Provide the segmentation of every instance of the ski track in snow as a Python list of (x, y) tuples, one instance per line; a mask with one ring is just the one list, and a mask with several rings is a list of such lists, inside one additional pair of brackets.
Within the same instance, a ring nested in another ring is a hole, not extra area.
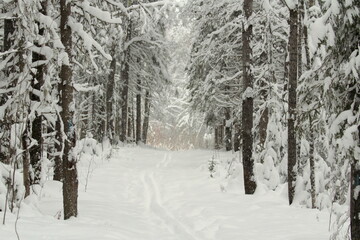
[[(286, 197), (273, 192), (250, 196), (245, 196), (242, 191), (242, 180), (231, 180), (226, 192), (221, 192), (219, 179), (210, 179), (207, 169), (208, 160), (212, 158), (213, 152), (197, 150), (174, 152), (134, 147), (125, 147), (115, 151), (110, 161), (99, 162), (90, 177), (87, 192), (84, 192), (84, 179), (80, 179), (79, 192), (79, 218), (61, 221), (54, 218), (55, 213), (62, 207), (61, 186), (50, 182), (48, 189), (44, 188), (44, 195), (40, 203), (33, 207), (25, 205), (21, 208), (18, 228), (20, 239), (33, 240), (152, 240), (226, 240), (245, 239), (258, 240), (262, 239), (273, 240), (327, 240), (328, 213), (294, 206), (288, 208)], [(17, 240), (14, 229), (15, 215), (8, 215), (6, 226), (0, 225), (0, 239)], [(79, 173), (86, 173), (88, 164), (79, 165)], [(230, 159), (231, 155), (220, 153), (221, 157)], [(236, 191), (231, 191), (234, 186)]]
[[(154, 171), (149, 173), (145, 172), (142, 177), (143, 182), (145, 190), (145, 197), (147, 204), (146, 204), (149, 211), (150, 211), (163, 221), (163, 223), (167, 225), (168, 229), (179, 239), (184, 240), (200, 240), (193, 231), (189, 229), (186, 225), (175, 218), (163, 204), (161, 197), (161, 194), (159, 189), (159, 185), (154, 176), (155, 175)], [(171, 156), (169, 153), (165, 153), (163, 160), (156, 165), (156, 169), (161, 170), (162, 168), (166, 168), (171, 160)]]

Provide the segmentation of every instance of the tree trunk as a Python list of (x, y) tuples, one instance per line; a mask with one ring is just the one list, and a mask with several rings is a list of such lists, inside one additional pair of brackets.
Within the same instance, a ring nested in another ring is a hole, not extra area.
[(250, 44), (252, 36), (252, 26), (250, 23), (249, 19), (252, 14), (253, 10), (253, 0), (244, 0), (243, 8), (247, 22), (247, 26), (243, 26), (242, 38), (243, 44), (242, 52), (243, 60), (243, 81), (245, 92), (248, 96), (243, 96), (242, 109), (242, 142), (243, 140), (242, 149), (243, 164), (244, 174), (244, 178), (245, 194), (253, 194), (255, 191), (257, 186), (254, 177), (253, 166), (254, 168), (254, 160), (252, 155), (253, 151), (253, 135), (252, 131), (253, 127), (253, 77), (251, 71), (251, 64), (252, 50)]
[[(350, 206), (350, 217), (351, 239), (353, 240), (360, 240), (360, 198), (359, 194), (360, 184), (360, 172), (359, 161), (354, 159), (354, 161), (351, 165), (351, 179)], [(360, 125), (358, 125), (358, 134), (357, 138), (358, 142), (358, 146), (360, 149)]]
[(60, 116), (57, 116), (57, 120), (55, 126), (56, 135), (55, 136), (55, 147), (56, 153), (54, 159), (54, 173), (53, 180), (58, 181), (63, 181), (63, 169), (61, 156), (60, 154), (62, 150), (62, 134)]
[(142, 142), (141, 135), (141, 89), (142, 91), (141, 84), (141, 80), (139, 76), (138, 77), (137, 87), (136, 104), (136, 142), (137, 144), (141, 142)]
[[(120, 76), (121, 78), (122, 84), (121, 101), (122, 99), (121, 112), (121, 128), (120, 141), (125, 142), (126, 140), (126, 133), (128, 117), (128, 102), (129, 80), (130, 68), (129, 64), (130, 48), (129, 46), (123, 53), (123, 57)], [(131, 38), (131, 22), (129, 21), (125, 21), (124, 25), (128, 24), (126, 34), (125, 42), (128, 42)]]
[[(315, 157), (314, 159), (315, 145), (314, 131), (313, 126), (314, 126), (313, 119), (315, 118), (316, 120), (316, 113), (315, 111), (315, 115), (313, 118), (309, 112), (309, 117), (310, 131), (309, 135), (310, 139), (309, 159), (310, 167), (310, 178), (311, 190), (310, 190), (312, 201), (312, 208), (316, 208), (316, 200), (315, 179)], [(308, 30), (306, 25), (304, 25), (302, 30), (303, 31), (299, 33), (302, 34), (304, 38), (304, 45), (306, 61), (305, 66), (305, 71), (309, 70), (311, 66), (310, 52), (309, 48), (308, 35)], [(301, 6), (303, 10), (301, 13), (303, 18), (305, 9), (306, 6), (304, 1), (301, 1)], [(314, 2), (313, 1), (309, 1), (309, 8), (313, 6)]]
[(147, 142), (147, 137), (149, 125), (150, 113), (150, 98), (151, 98), (149, 90), (146, 90), (145, 99), (144, 108), (145, 106), (144, 113), (144, 117), (142, 133), (142, 138), (144, 143), (146, 144)]
[[(261, 115), (259, 125), (259, 141), (260, 145), (264, 150), (265, 148), (265, 146), (267, 134), (267, 130), (269, 118), (269, 111), (268, 107), (265, 107), (265, 108)], [(266, 101), (267, 97), (267, 92), (264, 96), (264, 100)]]
[[(82, 109), (79, 111), (80, 119), (82, 119), (81, 123), (81, 127), (78, 122), (77, 126), (78, 130), (80, 128), (80, 134), (79, 139), (83, 139), (86, 138), (88, 132), (90, 128), (91, 128), (89, 123), (91, 123), (92, 122), (90, 118), (91, 118), (91, 106), (90, 97), (91, 99), (90, 92), (88, 91), (83, 94), (84, 98), (80, 101), (88, 102), (89, 103), (85, 105), (83, 111)], [(83, 116), (85, 117), (82, 117)]]
[(15, 31), (15, 19), (5, 19), (4, 22), (4, 41), (3, 45), (4, 51), (8, 51), (13, 45), (14, 41), (14, 37), (13, 35)]
[[(43, 142), (42, 135), (42, 114), (35, 111), (35, 118), (32, 123), (31, 127), (31, 131), (32, 135), (31, 136), (37, 143), (32, 146), (29, 151), (30, 155), (30, 163), (32, 167), (33, 171), (33, 175), (32, 184), (38, 184), (41, 179), (41, 159), (42, 155), (41, 151)], [(47, 67), (45, 64), (41, 64), (36, 68), (37, 70), (36, 74), (33, 77), (31, 84), (34, 89), (40, 91), (44, 83), (44, 80)], [(33, 52), (33, 62), (43, 61), (46, 60), (46, 56)], [(41, 8), (40, 12), (45, 15), (47, 14), (47, 1), (43, 1), (41, 4)], [(34, 94), (30, 94), (30, 100), (40, 102), (40, 98)], [(38, 24), (39, 30), (39, 35), (44, 36), (44, 29)], [(38, 43), (36, 47), (41, 47)]]
[(289, 57), (290, 61), (289, 70), (288, 95), (288, 160), (288, 192), (289, 204), (292, 204), (294, 197), (295, 193), (296, 175), (296, 171), (295, 167), (297, 162), (297, 141), (295, 125), (296, 119), (297, 97), (296, 88), (297, 90), (298, 58), (298, 30), (297, 26), (298, 20), (298, 15), (297, 4), (294, 9), (290, 9), (290, 25), (289, 48)]
[[(22, 156), (23, 164), (23, 182), (25, 189), (25, 194), (24, 198), (30, 194), (30, 178), (29, 155), (28, 149), (29, 141), (29, 126), (30, 122), (29, 121), (25, 121), (21, 124), (23, 124), (23, 131), (21, 134), (21, 138), (22, 150), (24, 151)], [(25, 54), (24, 45), (24, 41), (22, 38), (19, 44), (19, 50), (17, 54), (18, 60), (16, 67), (17, 67), (15, 71), (20, 74), (24, 72), (26, 61), (24, 58)], [(10, 156), (13, 160), (14, 167), (13, 171), (15, 171), (15, 168), (18, 168), (18, 164), (16, 161), (16, 146), (10, 146)], [(13, 193), (12, 195), (13, 201), (12, 199), (11, 205), (13, 204), (16, 196), (15, 190), (15, 186), (13, 184), (12, 189)], [(22, 108), (26, 109), (26, 108), (25, 104)], [(14, 181), (14, 176), (16, 175), (13, 175), (12, 181)], [(13, 206), (11, 206), (10, 209), (13, 209)], [(16, 135), (15, 138), (17, 137)]]
[(234, 132), (235, 130), (234, 137), (234, 151), (236, 152), (240, 150), (241, 134), (241, 127), (239, 123), (238, 123), (234, 125)]
[[(299, 0), (298, 3), (298, 32), (297, 37), (298, 39), (297, 43), (298, 47), (297, 52), (297, 77), (300, 78), (303, 72), (303, 61), (302, 63), (303, 53), (302, 51), (303, 47), (303, 42), (304, 22), (305, 13), (304, 10), (304, 0)], [(298, 174), (302, 173), (304, 168), (307, 163), (306, 159), (298, 158), (300, 159), (297, 159), (297, 169)], [(297, 156), (300, 156), (301, 152), (301, 144), (297, 144)], [(301, 141), (299, 136), (297, 136), (297, 142)]]
[(231, 109), (227, 107), (226, 109), (225, 107), (225, 139), (224, 137), (225, 147), (226, 151), (231, 151), (232, 149), (232, 123), (230, 122), (231, 120)]
[(314, 158), (315, 142), (314, 135), (313, 122), (312, 118), (309, 114), (310, 133), (310, 145), (309, 154), (310, 172), (310, 176), (311, 192), (312, 208), (316, 208), (316, 199), (315, 180), (315, 158)]
[[(29, 142), (29, 128), (30, 122), (26, 120), (23, 124), (25, 125), (22, 134), (21, 141), (22, 139), (23, 155), (23, 182), (25, 189), (25, 193), (24, 197), (26, 197), (30, 195), (30, 167), (29, 152), (28, 148)], [(19, 73), (20, 73), (24, 72), (25, 64), (23, 44), (21, 44), (20, 50), (18, 55), (19, 57), (18, 68), (19, 66)], [(14, 158), (16, 162), (16, 158), (14, 154)], [(13, 194), (13, 197), (15, 197), (15, 194)], [(13, 189), (14, 191), (14, 187), (13, 185)], [(15, 172), (15, 167), (14, 170)]]
[(76, 161), (72, 152), (76, 142), (75, 133), (75, 125), (73, 121), (73, 117), (74, 113), (71, 107), (73, 103), (73, 95), (72, 72), (71, 64), (72, 62), (72, 29), (67, 25), (71, 12), (71, 2), (66, 0), (60, 0), (60, 28), (61, 40), (65, 48), (69, 61), (68, 65), (62, 64), (60, 72), (60, 80), (61, 82), (59, 87), (60, 99), (60, 105), (62, 110), (60, 114), (64, 131), (62, 134), (64, 144), (64, 148), (62, 156), (63, 164), (63, 173), (64, 177), (63, 184), (63, 196), (64, 218), (65, 220), (77, 216), (78, 212), (77, 206), (78, 190), (78, 183)]
[(219, 144), (219, 149), (222, 149), (224, 146), (224, 128), (225, 130), (224, 126), (225, 128), (224, 120), (218, 127), (218, 132), (219, 136), (218, 141), (219, 141), (218, 146)]
[(218, 139), (220, 139), (219, 132), (219, 126), (215, 126), (214, 129), (214, 136), (215, 134), (214, 139), (214, 147), (216, 150), (220, 149), (220, 145), (219, 144), (220, 140)]
[(132, 141), (135, 142), (136, 138), (136, 122), (135, 105), (134, 100), (132, 97), (131, 109), (130, 109), (132, 117), (131, 119), (131, 123), (132, 137)]
[[(24, 197), (25, 198), (30, 195), (30, 182), (29, 161), (29, 153), (27, 149), (28, 147), (28, 134), (29, 133), (25, 132), (22, 137), (22, 145), (24, 150), (23, 155), (23, 183), (25, 188), (25, 192)], [(26, 129), (25, 131), (27, 131)]]
[[(3, 47), (4, 51), (6, 51), (10, 50), (14, 43), (14, 35), (13, 37), (15, 30), (15, 19), (5, 19), (4, 22), (4, 38)], [(2, 162), (6, 164), (10, 164), (9, 159), (9, 155), (7, 151), (8, 148), (5, 143), (10, 141), (8, 139), (4, 139), (4, 135), (2, 140), (1, 138), (0, 147), (0, 162)], [(6, 132), (10, 133), (9, 128), (10, 128), (9, 124), (5, 121), (0, 121), (0, 129), (2, 132)], [(4, 105), (7, 99), (6, 95), (1, 94), (0, 97), (0, 106)], [(11, 69), (7, 71), (4, 74), (9, 75), (11, 71)], [(5, 55), (4, 58), (6, 57)]]
[(106, 129), (105, 131), (106, 135), (110, 141), (111, 144), (114, 144), (114, 116), (113, 112), (114, 94), (115, 83), (116, 63), (117, 65), (116, 56), (116, 47), (115, 42), (112, 51), (112, 55), (113, 57), (110, 66), (110, 70), (106, 94)]
[(122, 67), (126, 68), (121, 71), (121, 77), (123, 82), (122, 85), (122, 90), (121, 97), (122, 101), (121, 110), (121, 128), (120, 141), (125, 142), (126, 142), (127, 137), (127, 133), (128, 115), (128, 88), (129, 78), (128, 80), (129, 74), (129, 67), (128, 63), (122, 63), (125, 65)]
[[(288, 55), (286, 54), (284, 54), (284, 71), (283, 80), (284, 84), (286, 82), (288, 81), (289, 72), (289, 68)], [(285, 84), (284, 85), (283, 96), (283, 100), (285, 103), (285, 97), (288, 86)], [(288, 47), (286, 49), (290, 48), (289, 47), (289, 43), (288, 42)]]
[(264, 102), (265, 107), (261, 114), (259, 122), (259, 144), (261, 148), (261, 149), (265, 149), (265, 145), (267, 136), (267, 131), (269, 119), (269, 110), (267, 102), (268, 98), (268, 90), (271, 80), (275, 84), (274, 74), (274, 70), (272, 52), (273, 43), (272, 39), (271, 28), (269, 25), (269, 28), (270, 34), (268, 34), (267, 39), (267, 45), (269, 46), (267, 50), (269, 53), (265, 55), (267, 58), (265, 62), (269, 67), (269, 69), (270, 77), (266, 78), (265, 81), (261, 81), (260, 84), (260, 92), (259, 97), (262, 102)]
[[(306, 60), (305, 69), (308, 70), (311, 68), (312, 60), (310, 57), (309, 41), (308, 30), (308, 26), (304, 24), (303, 29), (304, 42), (305, 54)], [(303, 7), (305, 12), (305, 6), (306, 8), (310, 8), (315, 5), (314, 1), (310, 0), (308, 3), (308, 6), (306, 5), (304, 1), (302, 1)]]
[(31, 184), (36, 184), (40, 183), (41, 177), (41, 158), (42, 154), (41, 151), (43, 142), (42, 135), (42, 118), (38, 113), (32, 123), (32, 133), (31, 137), (38, 142), (29, 149), (30, 157), (30, 163), (32, 167), (33, 171), (33, 178)]
[(131, 96), (129, 99), (130, 99), (129, 102), (128, 111), (127, 128), (127, 140), (132, 140), (134, 136), (133, 135), (133, 115), (132, 106), (133, 104)]
[(302, 60), (303, 54), (302, 50), (303, 46), (303, 34), (304, 28), (303, 24), (304, 12), (304, 0), (299, 0), (298, 11), (298, 35), (297, 33), (298, 41), (298, 49), (297, 54), (298, 58), (297, 62), (298, 68), (297, 66), (298, 75), (297, 73), (298, 78), (300, 78), (302, 74), (303, 70), (303, 65)]
[(122, 90), (121, 97), (122, 101), (121, 110), (121, 126), (120, 141), (124, 142), (126, 141), (126, 137), (127, 131), (126, 132), (127, 127), (128, 109), (128, 95), (129, 71), (129, 67), (128, 63), (123, 62), (123, 68), (121, 72), (121, 78), (123, 82), (122, 85)]
[[(120, 127), (120, 113), (119, 109), (116, 109), (115, 118), (114, 126), (115, 126), (114, 130), (115, 138), (118, 142), (119, 139), (120, 131), (121, 128)], [(121, 106), (121, 101), (118, 100), (116, 104), (118, 105), (116, 106)]]

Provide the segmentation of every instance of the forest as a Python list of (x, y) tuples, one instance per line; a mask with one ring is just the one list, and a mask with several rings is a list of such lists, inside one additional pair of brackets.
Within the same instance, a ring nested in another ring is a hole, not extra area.
[[(360, 0), (0, 0), (0, 191), (1, 239), (114, 239), (161, 239), (196, 240), (261, 239), (270, 235), (275, 239), (360, 239)], [(91, 223), (93, 230), (76, 230)], [(61, 225), (66, 231), (52, 231)], [(111, 215), (111, 205), (118, 217)], [(299, 235), (288, 235), (289, 230)], [(32, 232), (31, 223), (37, 225)], [(47, 225), (42, 234), (42, 225)]]

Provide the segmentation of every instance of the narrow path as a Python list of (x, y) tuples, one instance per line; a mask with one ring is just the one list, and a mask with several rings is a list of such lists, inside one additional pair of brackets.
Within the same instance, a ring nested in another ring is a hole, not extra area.
[(162, 198), (162, 194), (159, 189), (159, 184), (154, 176), (158, 169), (159, 170), (165, 169), (170, 162), (171, 161), (171, 157), (170, 153), (165, 153), (163, 160), (158, 163), (154, 171), (150, 171), (144, 172), (142, 179), (145, 191), (145, 197), (147, 204), (147, 209), (150, 214), (154, 214), (158, 218), (166, 225), (169, 230), (177, 239), (190, 240), (199, 240), (202, 238), (198, 238), (195, 233), (184, 224), (173, 216), (171, 212), (164, 206)]
[[(22, 214), (18, 226), (21, 239), (32, 240), (44, 239), (49, 240), (111, 240), (219, 240), (248, 239), (255, 240), (259, 239), (276, 240), (327, 240), (328, 213), (288, 206), (285, 197), (274, 193), (259, 194), (254, 196), (246, 196), (240, 193), (225, 193), (221, 191), (218, 180), (209, 178), (207, 170), (207, 161), (212, 157), (213, 151), (184, 151), (174, 152), (137, 148), (121, 148), (115, 152), (110, 162), (98, 163), (89, 180), (87, 192), (84, 192), (84, 178), (81, 182), (79, 200), (79, 218), (68, 221), (59, 221), (51, 217), (56, 214), (57, 208), (61, 209), (61, 188), (52, 187), (53, 196), (44, 197), (39, 208), (45, 215), (35, 215), (28, 209), (22, 209)], [(11, 218), (8, 225), (0, 228), (0, 239), (16, 240)], [(79, 169), (80, 173), (88, 169)]]

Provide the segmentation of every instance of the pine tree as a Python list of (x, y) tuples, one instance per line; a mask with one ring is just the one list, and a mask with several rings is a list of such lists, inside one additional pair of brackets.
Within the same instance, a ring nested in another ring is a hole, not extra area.
[(295, 167), (297, 162), (297, 139), (295, 126), (297, 111), (296, 113), (297, 101), (297, 85), (298, 63), (298, 13), (297, 4), (294, 3), (294, 6), (289, 6), (290, 15), (289, 20), (290, 25), (289, 46), (289, 71), (288, 94), (288, 155), (288, 190), (289, 204), (292, 204), (294, 197), (295, 193), (296, 171)]
[(137, 144), (138, 144), (143, 141), (142, 138), (141, 126), (142, 124), (141, 117), (142, 113), (141, 106), (141, 93), (142, 87), (141, 85), (142, 83), (139, 75), (138, 77), (137, 85), (136, 104), (136, 138), (135, 140)]
[(253, 76), (251, 71), (252, 61), (252, 50), (250, 44), (252, 37), (252, 31), (253, 27), (250, 18), (253, 13), (253, 0), (245, 0), (243, 5), (243, 9), (245, 14), (246, 21), (243, 25), (242, 41), (243, 41), (242, 51), (243, 63), (243, 83), (245, 90), (243, 94), (242, 111), (242, 153), (244, 173), (245, 194), (253, 194), (256, 189), (256, 183), (254, 178), (254, 174), (253, 143), (253, 101), (254, 96), (253, 89)]
[(114, 144), (115, 131), (114, 126), (114, 113), (113, 108), (115, 97), (114, 98), (115, 78), (117, 66), (116, 68), (117, 63), (116, 50), (117, 47), (115, 39), (113, 45), (111, 52), (112, 58), (110, 66), (110, 71), (107, 85), (106, 90), (106, 129), (105, 131), (107, 136), (110, 141), (111, 144)]
[[(37, 142), (29, 149), (30, 159), (30, 163), (32, 167), (33, 171), (33, 175), (32, 184), (38, 184), (41, 179), (41, 160), (43, 143), (42, 130), (42, 124), (43, 118), (41, 113), (35, 113), (35, 117), (31, 125), (31, 138)], [(31, 84), (34, 89), (40, 91), (44, 83), (46, 71), (46, 64), (39, 64), (39, 62), (47, 60), (45, 56), (35, 52), (33, 54), (33, 62), (38, 64), (37, 70), (32, 80)], [(46, 11), (47, 7), (47, 1), (42, 1), (41, 3), (40, 14), (47, 15)], [(40, 98), (34, 94), (30, 94), (30, 100), (40, 102)], [(43, 37), (45, 29), (41, 27), (38, 22), (39, 35)], [(35, 43), (37, 47), (42, 47), (39, 43)]]
[(150, 91), (148, 90), (146, 90), (144, 106), (144, 118), (142, 128), (142, 139), (145, 144), (147, 143), (148, 130), (149, 126), (150, 113), (151, 103), (150, 98), (151, 100)]
[[(16, 25), (15, 19), (5, 19), (4, 22), (4, 36), (3, 49), (5, 52), (11, 50), (14, 46), (14, 40), (15, 42), (14, 36)], [(9, 138), (8, 141), (1, 141), (0, 146), (0, 160), (1, 162), (9, 164), (10, 163), (9, 150), (9, 146), (6, 145), (6, 142), (9, 142)], [(0, 130), (2, 134), (2, 139), (5, 139), (9, 137), (9, 133), (10, 123), (7, 118), (5, 120), (3, 115), (0, 121)], [(0, 97), (0, 106), (3, 106), (6, 102), (8, 98), (8, 94), (3, 96), (3, 93)], [(5, 77), (9, 77), (11, 71), (10, 69), (4, 72)], [(8, 57), (3, 60), (7, 61), (10, 61), (10, 57)]]
[(59, 100), (59, 104), (62, 109), (60, 116), (63, 131), (62, 133), (62, 137), (64, 148), (62, 155), (63, 175), (64, 178), (63, 183), (63, 197), (64, 219), (68, 219), (72, 217), (76, 217), (78, 213), (78, 184), (76, 160), (74, 157), (73, 150), (75, 146), (76, 139), (75, 132), (75, 124), (73, 120), (74, 114), (73, 103), (73, 93), (72, 66), (71, 68), (72, 60), (72, 30), (68, 23), (69, 23), (71, 14), (72, 13), (71, 2), (64, 0), (60, 0), (60, 28), (61, 40), (65, 48), (64, 57), (61, 67), (60, 74), (60, 78), (59, 91), (60, 95)]
[[(129, 62), (130, 52), (130, 48), (125, 48), (122, 54), (121, 69), (120, 68), (121, 89), (121, 126), (120, 141), (124, 142), (128, 139), (126, 137), (127, 135), (127, 130), (126, 132), (128, 121), (128, 105), (129, 85), (130, 69)], [(124, 43), (129, 42), (132, 36), (132, 29), (131, 20), (128, 20), (125, 24), (126, 26)]]

